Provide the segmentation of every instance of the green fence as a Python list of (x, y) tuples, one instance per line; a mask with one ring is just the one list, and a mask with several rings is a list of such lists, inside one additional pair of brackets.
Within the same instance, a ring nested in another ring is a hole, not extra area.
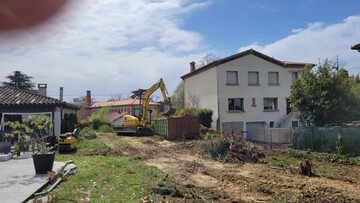
[(160, 119), (154, 120), (154, 132), (156, 135), (160, 135), (166, 137), (168, 136), (168, 119), (164, 118), (166, 119)]
[(341, 134), (342, 142), (343, 152), (347, 154), (353, 154), (360, 155), (360, 128), (356, 128), (332, 127), (296, 127), (293, 139), (293, 144), (294, 148), (299, 149), (309, 150), (321, 152), (333, 152), (333, 153), (337, 152), (337, 144), (340, 144), (338, 137)]

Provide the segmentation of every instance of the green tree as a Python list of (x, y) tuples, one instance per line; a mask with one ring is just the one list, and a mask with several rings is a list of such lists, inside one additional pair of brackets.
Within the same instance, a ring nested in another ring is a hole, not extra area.
[(103, 107), (97, 110), (91, 115), (90, 120), (92, 128), (92, 129), (97, 130), (103, 125), (107, 125), (111, 126), (111, 123), (110, 123), (106, 120), (106, 116), (110, 110), (110, 107)]
[[(358, 75), (354, 76), (351, 76), (349, 80), (349, 81), (351, 85), (351, 93), (352, 91), (359, 102), (360, 100), (360, 76)], [(354, 106), (354, 111), (356, 115), (354, 116), (354, 120), (359, 121), (360, 119), (360, 105), (356, 105), (358, 106)]]
[(25, 74), (20, 71), (14, 71), (13, 74), (11, 74), (5, 77), (10, 81), (8, 82), (3, 82), (1, 83), (5, 86), (9, 86), (14, 87), (25, 90), (32, 90), (35, 86), (33, 82), (31, 80), (33, 77)]
[(147, 89), (137, 89), (139, 90), (135, 90), (131, 92), (132, 94), (130, 97), (130, 98), (135, 99), (139, 99), (141, 100), (143, 95), (146, 90)]
[(177, 86), (171, 97), (171, 100), (172, 104), (176, 109), (180, 109), (184, 108), (184, 82), (182, 79), (181, 81)]
[(315, 126), (319, 127), (341, 125), (352, 120), (357, 113), (359, 108), (358, 100), (353, 91), (351, 91), (352, 86), (350, 82), (348, 73), (345, 69), (337, 67), (337, 63), (326, 59), (315, 71), (312, 66), (307, 66), (302, 70), (300, 79), (294, 81), (291, 87), (291, 95), (290, 97), (291, 105), (298, 119), (306, 126)]

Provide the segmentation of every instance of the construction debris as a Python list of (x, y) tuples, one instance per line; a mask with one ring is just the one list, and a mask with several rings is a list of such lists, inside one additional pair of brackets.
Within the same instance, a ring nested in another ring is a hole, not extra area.
[(202, 144), (203, 154), (212, 158), (218, 159), (228, 163), (246, 163), (244, 162), (257, 163), (260, 158), (264, 158), (265, 154), (260, 146), (256, 146), (252, 143), (248, 142), (241, 137), (237, 135), (232, 135), (222, 132), (211, 129), (206, 128), (203, 126), (201, 126), (200, 131), (203, 139)]

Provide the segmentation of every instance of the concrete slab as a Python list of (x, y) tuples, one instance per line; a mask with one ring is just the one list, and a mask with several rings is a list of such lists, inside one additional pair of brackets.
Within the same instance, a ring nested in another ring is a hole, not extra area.
[[(47, 182), (47, 174), (36, 175), (33, 163), (31, 151), (26, 153), (7, 161), (0, 162), (0, 196), (1, 202), (8, 203), (18, 203), (23, 202), (34, 193), (44, 186)], [(64, 164), (63, 162), (54, 162), (53, 171), (56, 171), (61, 168)]]
[(12, 159), (13, 155), (10, 153), (8, 154), (0, 154), (0, 162), (4, 161), (8, 161), (8, 160)]

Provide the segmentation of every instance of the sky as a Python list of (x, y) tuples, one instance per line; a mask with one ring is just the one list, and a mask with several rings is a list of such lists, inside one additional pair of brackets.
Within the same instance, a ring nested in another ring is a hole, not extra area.
[[(182, 76), (190, 71), (189, 62), (194, 61), (199, 63), (206, 54), (212, 53), (220, 59), (251, 48), (280, 60), (312, 63), (316, 64), (326, 59), (338, 58), (351, 75), (360, 73), (360, 53), (349, 48), (353, 45), (360, 43), (360, 4), (358, 0), (335, 1), (320, 0), (148, 0), (77, 0), (67, 5), (66, 9), (42, 25), (29, 29), (0, 32), (0, 81), (7, 81), (6, 76), (17, 70), (33, 77), (32, 81), (36, 84), (48, 84), (47, 95), (59, 99), (59, 87), (64, 87), (64, 99), (69, 102), (74, 98), (84, 96), (89, 89), (95, 101), (105, 101), (112, 98), (127, 98), (133, 90), (149, 88), (162, 77), (168, 89), (168, 95), (172, 95)], [(159, 91), (155, 95), (162, 95)]]

